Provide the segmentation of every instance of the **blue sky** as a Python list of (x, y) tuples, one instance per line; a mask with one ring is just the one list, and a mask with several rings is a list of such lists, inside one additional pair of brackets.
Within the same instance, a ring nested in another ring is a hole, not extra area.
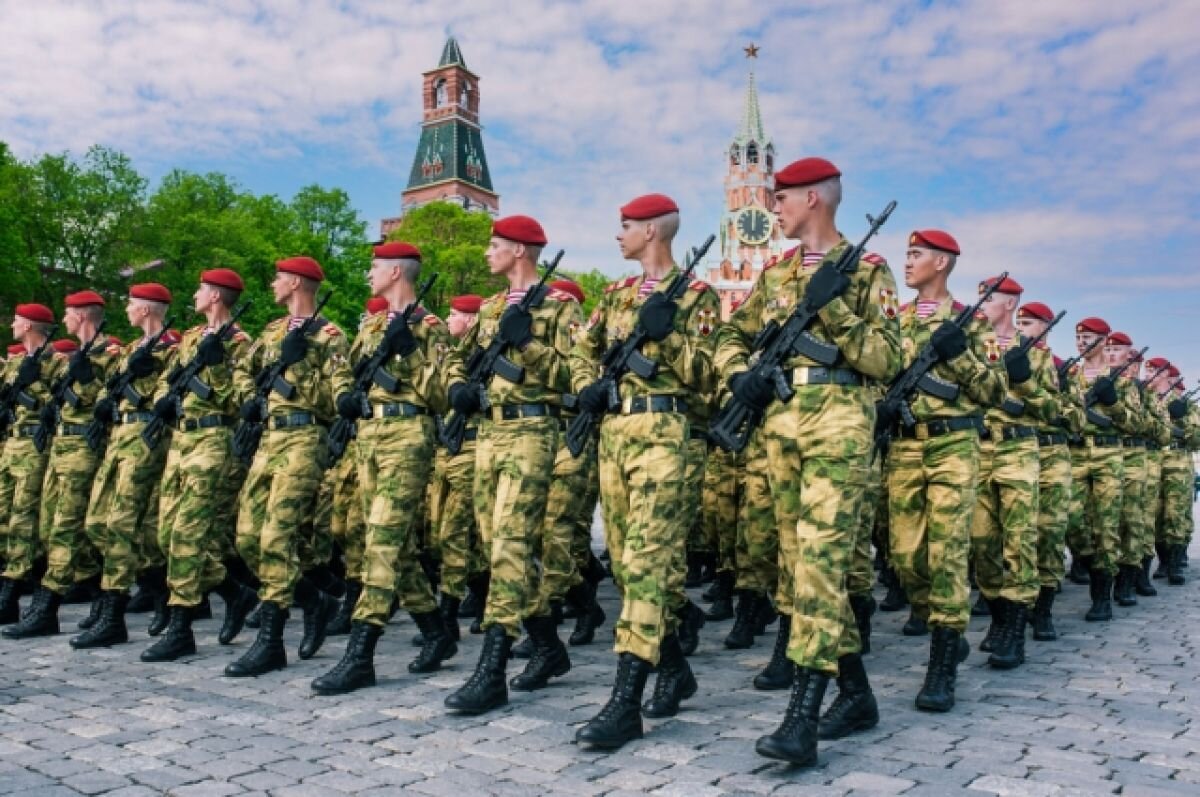
[[(720, 211), (724, 150), (739, 121), (747, 70), (754, 66), (766, 125), (782, 162), (816, 153), (833, 159), (845, 172), (844, 230), (853, 237), (862, 230), (862, 214), (897, 198), (900, 204), (877, 248), (899, 267), (906, 233), (914, 227), (941, 227), (955, 234), (964, 247), (956, 293), (969, 296), (977, 279), (1008, 268), (1034, 298), (1069, 311), (1068, 320), (1099, 314), (1194, 375), (1200, 372), (1200, 334), (1194, 320), (1200, 293), (1200, 80), (1200, 8), (1193, 0), (877, 2), (867, 0), (635, 2), (628, 0), (477, 2), (241, 2), (87, 2), (0, 0), (6, 42), (0, 53), (0, 136), (24, 156), (104, 144), (126, 150), (152, 179), (173, 167), (227, 172), (252, 190), (288, 195), (309, 182), (344, 187), (371, 226), (397, 212), (420, 124), (420, 72), (435, 65), (447, 33), (457, 36), (469, 66), (480, 75), (487, 155), (504, 211), (538, 215), (575, 269), (596, 267), (615, 275), (626, 269), (612, 243), (619, 203), (648, 190), (670, 192), (684, 208), (683, 238), (697, 242), (713, 230)], [(752, 65), (741, 50), (751, 40), (763, 49)], [(1051, 337), (1059, 351), (1069, 347), (1069, 327)]]

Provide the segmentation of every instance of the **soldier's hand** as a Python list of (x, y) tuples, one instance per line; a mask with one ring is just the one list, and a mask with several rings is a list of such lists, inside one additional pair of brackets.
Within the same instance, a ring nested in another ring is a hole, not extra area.
[(1071, 386), (1071, 378), (1069, 374), (1061, 372), (1058, 372), (1058, 383), (1060, 392), (1065, 393), (1069, 393)]
[(219, 365), (224, 359), (225, 354), (223, 342), (216, 333), (205, 335), (199, 344), (197, 352), (201, 362), (207, 367)]
[(398, 314), (389, 324), (385, 333), (385, 341), (389, 353), (403, 358), (407, 357), (417, 349), (417, 343), (409, 326)]
[(107, 396), (99, 400), (94, 407), (93, 412), (93, 416), (96, 420), (107, 423), (112, 421), (116, 407), (116, 402)]
[(89, 357), (85, 355), (81, 351), (75, 353), (70, 359), (68, 367), (68, 377), (76, 384), (85, 385), (91, 382), (95, 377), (95, 372)]
[(968, 349), (968, 342), (965, 332), (957, 325), (947, 319), (933, 332), (931, 339), (931, 343), (940, 360), (948, 362), (963, 354)]
[(19, 391), (26, 389), (40, 378), (41, 374), (41, 364), (40, 359), (36, 359), (30, 356), (26, 356), (22, 360), (18, 369), (17, 378), (14, 387)]
[(472, 414), (480, 409), (479, 396), (465, 382), (456, 382), (448, 388), (448, 400), (452, 407), (460, 414), (466, 416)]
[(578, 406), (583, 410), (595, 414), (602, 414), (608, 410), (608, 390), (603, 381), (596, 381), (584, 387), (578, 394)]
[(507, 308), (501, 318), (499, 324), (499, 335), (506, 343), (519, 349), (524, 349), (532, 340), (532, 315), (527, 311), (523, 311), (514, 305)]
[(730, 381), (730, 389), (733, 395), (760, 412), (766, 409), (774, 398), (774, 387), (768, 379), (752, 371), (746, 371), (732, 377)]
[(1187, 415), (1188, 407), (1188, 402), (1181, 398), (1177, 398), (1168, 403), (1167, 407), (1169, 415), (1172, 420), (1180, 420)]
[(57, 426), (58, 416), (56, 411), (53, 405), (48, 404), (41, 409), (39, 416), (39, 421), (42, 426), (48, 429), (52, 429)]
[(668, 337), (674, 329), (674, 323), (678, 310), (678, 304), (667, 299), (665, 295), (660, 293), (651, 293), (639, 311), (638, 319), (648, 338), (654, 341), (661, 341)]
[(265, 418), (265, 402), (256, 396), (243, 404), (239, 410), (239, 414), (242, 419), (248, 423), (259, 423)]
[(846, 291), (850, 284), (849, 277), (837, 269), (833, 262), (826, 261), (820, 266), (807, 285), (804, 301), (814, 312), (823, 308)]
[(298, 328), (288, 332), (281, 344), (280, 364), (291, 367), (305, 358), (309, 347), (307, 338)]
[(1032, 377), (1031, 363), (1028, 354), (1018, 348), (1007, 351), (1004, 356), (1004, 365), (1011, 384), (1022, 384)]
[(890, 429), (898, 424), (900, 417), (898, 408), (890, 404), (881, 401), (876, 404), (877, 417), (876, 422), (877, 426), (887, 429)]
[(354, 421), (362, 417), (362, 393), (351, 391), (339, 395), (336, 400), (336, 406), (339, 415), (349, 421)]
[(1099, 403), (1105, 406), (1111, 406), (1117, 403), (1119, 397), (1115, 387), (1114, 380), (1107, 378), (1101, 378), (1092, 386), (1092, 394)]
[(139, 379), (152, 375), (155, 370), (155, 362), (152, 354), (143, 347), (139, 347), (130, 356), (127, 365), (129, 371), (134, 377)]
[(179, 416), (179, 403), (173, 396), (164, 396), (155, 402), (153, 410), (154, 414), (165, 422), (170, 423), (176, 420)]

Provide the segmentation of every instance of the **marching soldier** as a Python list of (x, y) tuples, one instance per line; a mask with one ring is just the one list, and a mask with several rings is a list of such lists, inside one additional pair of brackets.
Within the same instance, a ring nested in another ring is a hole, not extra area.
[[(1171, 439), (1164, 456), (1162, 473), (1163, 483), (1163, 501), (1160, 545), (1169, 586), (1179, 586), (1185, 583), (1184, 556), (1192, 533), (1195, 469), (1191, 452), (1200, 446), (1200, 420), (1194, 407), (1181, 397), (1184, 388), (1178, 386), (1174, 395), (1163, 393), (1171, 423)], [(1157, 389), (1164, 392), (1168, 385), (1164, 379)], [(1177, 369), (1172, 377), (1178, 378)]]
[(1155, 357), (1146, 362), (1148, 373), (1141, 385), (1144, 409), (1148, 420), (1145, 439), (1147, 471), (1145, 486), (1145, 504), (1140, 520), (1140, 533), (1138, 543), (1130, 553), (1129, 559), (1138, 558), (1136, 564), (1131, 563), (1128, 573), (1128, 588), (1141, 597), (1157, 596), (1157, 591), (1151, 580), (1151, 567), (1155, 553), (1156, 528), (1161, 514), (1163, 486), (1163, 465), (1165, 452), (1171, 440), (1171, 423), (1166, 403), (1160, 393), (1166, 390), (1172, 380), (1169, 376), (1172, 365), (1165, 358)]

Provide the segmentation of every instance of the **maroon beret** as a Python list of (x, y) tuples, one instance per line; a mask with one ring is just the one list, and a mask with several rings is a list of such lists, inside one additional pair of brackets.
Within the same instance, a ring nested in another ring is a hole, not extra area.
[(367, 299), (365, 306), (365, 310), (368, 314), (373, 315), (380, 313), (385, 312), (389, 309), (389, 305), (386, 299), (382, 297), (375, 296)]
[(174, 329), (169, 329), (164, 332), (161, 341), (169, 345), (176, 345), (181, 341), (182, 337), (181, 333)]
[(461, 313), (472, 314), (477, 314), (481, 307), (483, 300), (481, 296), (470, 294), (453, 297), (450, 301), (450, 308)]
[(240, 275), (231, 269), (221, 268), (203, 271), (200, 277), (201, 282), (220, 287), (241, 292), (244, 290), (244, 283)]
[(1111, 328), (1104, 320), (1097, 317), (1089, 317), (1083, 319), (1076, 324), (1076, 333), (1086, 332), (1101, 335), (1107, 335), (1111, 332)]
[(555, 280), (550, 283), (550, 287), (569, 294), (575, 298), (578, 302), (583, 303), (585, 300), (585, 295), (580, 285), (571, 280), (564, 279)]
[(949, 234), (943, 231), (930, 229), (913, 231), (910, 235), (908, 245), (912, 247), (929, 248), (947, 252), (956, 255), (960, 255), (961, 251), (957, 241)]
[(654, 193), (635, 198), (620, 208), (621, 219), (640, 220), (646, 220), (672, 213), (676, 213), (680, 211), (674, 200), (664, 194)]
[(76, 341), (68, 339), (60, 339), (52, 342), (51, 346), (56, 352), (63, 353), (69, 353), (77, 351), (80, 347)]
[[(1001, 282), (996, 292), (1002, 294), (1021, 295), (1024, 291), (1023, 287), (1015, 280), (1010, 277), (1007, 277)], [(984, 280), (980, 283), (979, 290), (981, 294), (997, 282), (997, 277), (992, 277)]]
[(1019, 307), (1017, 312), (1018, 318), (1031, 318), (1047, 322), (1052, 321), (1054, 317), (1054, 313), (1046, 304), (1039, 302), (1030, 302)]
[(130, 296), (134, 298), (168, 304), (173, 300), (170, 291), (163, 285), (156, 283), (145, 283), (132, 286), (130, 290)]
[(276, 261), (277, 272), (294, 274), (318, 282), (324, 281), (324, 274), (322, 268), (313, 258), (305, 256), (297, 256)]
[(775, 173), (775, 186), (776, 190), (813, 184), (830, 178), (842, 176), (840, 170), (832, 163), (825, 159), (817, 157), (810, 157), (793, 162)]
[(421, 260), (421, 255), (420, 250), (416, 247), (410, 244), (399, 241), (392, 241), (375, 246), (373, 250), (373, 256), (378, 259), (408, 259)]
[(1131, 338), (1126, 333), (1120, 332), (1114, 332), (1108, 335), (1106, 342), (1107, 345), (1115, 345), (1132, 346), (1133, 344)]
[(103, 306), (105, 302), (103, 298), (96, 292), (89, 290), (85, 290), (74, 293), (68, 295), (65, 300), (65, 306), (70, 307)]
[(8, 345), (8, 353), (10, 357), (25, 354), (25, 345), (17, 343)]
[(27, 304), (18, 304), (15, 309), (15, 314), (24, 318), (30, 321), (42, 323), (53, 323), (55, 319), (52, 310), (45, 305), (33, 303)]
[[(1168, 364), (1168, 376), (1171, 378), (1175, 378), (1180, 377), (1181, 373), (1177, 367), (1172, 364)], [(1178, 389), (1182, 389), (1182, 386), (1178, 386)]]
[(1159, 356), (1147, 360), (1146, 365), (1150, 368), (1157, 370), (1169, 369), (1171, 366), (1170, 362), (1164, 357)]
[(520, 215), (514, 215), (495, 220), (493, 224), (492, 235), (523, 244), (537, 246), (545, 246), (548, 241), (542, 226), (532, 217)]

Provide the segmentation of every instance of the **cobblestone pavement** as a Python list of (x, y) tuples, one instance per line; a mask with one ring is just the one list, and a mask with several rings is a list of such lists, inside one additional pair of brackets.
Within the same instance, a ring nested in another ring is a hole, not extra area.
[[(833, 795), (861, 794), (1200, 795), (1200, 667), (1193, 629), (1200, 620), (1200, 557), (1191, 584), (1173, 589), (1158, 581), (1159, 596), (1121, 610), (1109, 624), (1085, 624), (1087, 588), (1067, 584), (1056, 607), (1060, 640), (1027, 645), (1029, 663), (1012, 673), (989, 670), (985, 655), (974, 652), (960, 671), (957, 708), (947, 716), (920, 713), (911, 704), (922, 679), (928, 640), (900, 636), (904, 613), (878, 614), (868, 668), (884, 718), (875, 730), (822, 746), (819, 767), (800, 771), (756, 756), (753, 740), (777, 725), (787, 694), (756, 692), (749, 680), (768, 660), (773, 634), (746, 651), (726, 651), (721, 642), (731, 622), (708, 623), (693, 663), (701, 689), (676, 719), (647, 722), (647, 737), (615, 753), (588, 752), (573, 745), (574, 732), (607, 698), (616, 661), (606, 643), (572, 650), (573, 670), (540, 694), (512, 694), (508, 708), (476, 719), (446, 714), (441, 700), (463, 681), (477, 657), (480, 637), (468, 637), (446, 670), (424, 679), (407, 674), (412, 622), (394, 622), (378, 647), (379, 687), (332, 699), (312, 696), (308, 683), (338, 660), (346, 637), (331, 639), (315, 659), (301, 663), (295, 655), (300, 623), (295, 611), (288, 629), (289, 668), (257, 679), (225, 679), (219, 673), (252, 639), (247, 630), (231, 648), (216, 645), (217, 620), (196, 623), (200, 655), (178, 664), (141, 664), (146, 615), (131, 616), (135, 642), (107, 650), (74, 652), (66, 634), (22, 644), (0, 639), (0, 793), (221, 796), (239, 794), (312, 795), (411, 793), (452, 797), (481, 794), (616, 795), (634, 793), (696, 797), (724, 794)], [(63, 629), (72, 629), (87, 607), (70, 605), (62, 611)], [(975, 618), (968, 638), (977, 645), (985, 625)], [(610, 621), (615, 609), (611, 584), (603, 594)]]

